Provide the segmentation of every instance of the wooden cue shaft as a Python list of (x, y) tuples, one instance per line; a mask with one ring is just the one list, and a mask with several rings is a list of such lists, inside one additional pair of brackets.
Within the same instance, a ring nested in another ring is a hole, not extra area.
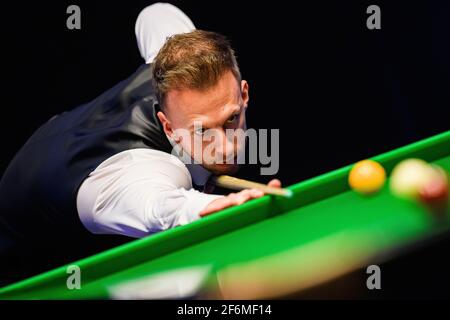
[(267, 194), (279, 195), (281, 196), (290, 197), (293, 195), (291, 190), (279, 188), (270, 187), (264, 184), (250, 181), (229, 176), (225, 175), (221, 175), (213, 179), (214, 184), (220, 187), (236, 190), (250, 189), (255, 188), (253, 189), (258, 189), (262, 191)]

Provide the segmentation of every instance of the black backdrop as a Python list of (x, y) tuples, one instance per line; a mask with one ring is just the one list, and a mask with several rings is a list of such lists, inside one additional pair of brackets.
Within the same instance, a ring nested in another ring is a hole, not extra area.
[[(250, 83), (251, 101), (248, 113), (248, 123), (251, 128), (280, 128), (281, 145), (279, 178), (287, 185), (450, 129), (450, 33), (449, 4), (442, 1), (323, 1), (279, 1), (268, 3), (253, 1), (172, 1), (190, 16), (197, 28), (218, 31), (228, 36), (236, 50), (243, 75)], [(2, 21), (6, 35), (3, 39), (2, 51), (8, 55), (4, 58), (2, 120), (0, 131), (3, 143), (0, 172), (4, 170), (10, 159), (37, 127), (53, 115), (72, 108), (93, 98), (130, 74), (142, 63), (134, 36), (134, 24), (139, 11), (153, 1), (79, 1), (37, 2), (11, 1), (4, 6)], [(382, 30), (366, 29), (366, 9), (369, 4), (379, 4), (382, 15)], [(81, 6), (81, 30), (67, 30), (66, 25), (66, 9), (71, 3)], [(242, 170), (242, 176), (266, 182), (270, 177), (259, 177), (257, 165)]]
[[(198, 28), (222, 32), (230, 38), (236, 50), (243, 74), (251, 86), (251, 103), (247, 114), (250, 128), (280, 128), (281, 146), (279, 178), (288, 185), (328, 171), (450, 129), (450, 5), (441, 1), (301, 1), (297, 3), (279, 0), (270, 4), (256, 1), (172, 1), (188, 14)], [(134, 36), (134, 24), (138, 12), (152, 1), (90, 1), (26, 2), (18, 0), (2, 2), (2, 52), (4, 56), (2, 65), (1, 142), (0, 173), (4, 170), (15, 153), (38, 126), (54, 115), (90, 100), (132, 73), (141, 63)], [(383, 294), (388, 297), (448, 296), (448, 263), (442, 253), (448, 249), (449, 237), (439, 245), (382, 267), (385, 279)], [(82, 29), (75, 31), (66, 30), (66, 7), (71, 4), (80, 5), (82, 13)], [(366, 9), (369, 4), (378, 4), (382, 11), (382, 29), (374, 31), (366, 29)], [(250, 166), (241, 171), (242, 176), (266, 182), (270, 177), (258, 177), (258, 166)], [(354, 276), (358, 285), (363, 285), (366, 274), (360, 270)]]

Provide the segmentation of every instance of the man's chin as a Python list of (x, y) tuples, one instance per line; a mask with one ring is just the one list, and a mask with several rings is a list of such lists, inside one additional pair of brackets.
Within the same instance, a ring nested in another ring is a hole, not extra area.
[(216, 175), (221, 175), (225, 174), (230, 175), (234, 174), (238, 171), (240, 166), (237, 164), (213, 164), (215, 165), (205, 166), (205, 168), (211, 172)]

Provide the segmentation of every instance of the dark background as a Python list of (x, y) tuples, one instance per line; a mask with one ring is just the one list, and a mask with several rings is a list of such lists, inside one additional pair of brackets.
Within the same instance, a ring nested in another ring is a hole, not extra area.
[[(450, 129), (450, 36), (449, 1), (317, 1), (299, 2), (207, 1), (172, 1), (191, 18), (197, 28), (222, 32), (230, 38), (236, 51), (244, 78), (250, 82), (251, 98), (247, 121), (251, 128), (280, 128), (280, 170), (277, 176), (288, 185)], [(54, 115), (92, 99), (132, 73), (143, 62), (138, 51), (134, 34), (134, 24), (139, 11), (153, 1), (85, 1), (31, 2), (17, 1), (8, 4), (2, 18), (6, 35), (2, 51), (7, 54), (4, 67), (4, 100), (0, 130), (3, 146), (0, 168), (1, 173), (15, 153), (38, 126)], [(366, 7), (374, 3), (381, 7), (382, 30), (366, 29)], [(81, 30), (67, 30), (66, 25), (66, 9), (72, 3), (81, 7)], [(259, 177), (259, 166), (252, 166), (241, 171), (242, 176), (266, 182), (271, 177)]]
[[(286, 186), (450, 129), (450, 4), (444, 1), (281, 1), (267, 3), (252, 1), (172, 1), (192, 19), (197, 28), (221, 32), (230, 38), (237, 54), (243, 76), (250, 82), (251, 103), (248, 112), (248, 127), (280, 129), (280, 170), (278, 176)], [(131, 74), (143, 63), (138, 51), (134, 35), (134, 25), (138, 12), (153, 1), (82, 1), (34, 2), (14, 1), (3, 7), (2, 26), (3, 80), (0, 135), (2, 139), (1, 173), (24, 142), (38, 127), (52, 116), (90, 100)], [(439, 244), (400, 258), (384, 266), (388, 280), (383, 291), (387, 297), (444, 297), (448, 292), (449, 263), (443, 254), (448, 256), (449, 237)], [(382, 14), (382, 30), (366, 29), (366, 7), (371, 4), (380, 5)], [(67, 30), (66, 25), (66, 7), (74, 3), (81, 7), (81, 30)], [(267, 182), (272, 177), (260, 177), (258, 166), (248, 166), (241, 172), (241, 176)], [(365, 277), (364, 271), (358, 271), (357, 279)]]

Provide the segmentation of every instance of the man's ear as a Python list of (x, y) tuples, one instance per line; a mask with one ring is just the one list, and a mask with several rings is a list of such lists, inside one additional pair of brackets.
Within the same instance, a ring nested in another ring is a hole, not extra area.
[(173, 133), (173, 129), (170, 122), (162, 111), (158, 111), (157, 113), (157, 117), (158, 117), (163, 127), (164, 132), (170, 137), (172, 137)]
[(241, 80), (241, 96), (244, 103), (244, 106), (247, 107), (249, 100), (249, 86), (247, 81), (245, 80)]

